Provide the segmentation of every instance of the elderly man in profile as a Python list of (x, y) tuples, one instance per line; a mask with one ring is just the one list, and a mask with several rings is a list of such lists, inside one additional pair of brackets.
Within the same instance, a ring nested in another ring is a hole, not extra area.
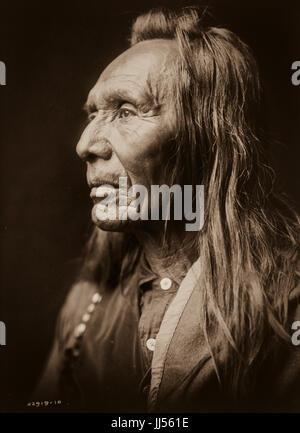
[[(265, 145), (259, 122), (260, 86), (256, 63), (248, 47), (228, 29), (206, 25), (200, 12), (194, 7), (178, 11), (156, 10), (137, 17), (131, 31), (131, 47), (114, 60), (101, 74), (88, 96), (86, 106), (89, 122), (77, 146), (77, 153), (87, 166), (87, 178), (93, 202), (92, 217), (95, 227), (86, 248), (79, 276), (72, 287), (58, 318), (54, 344), (36, 393), (41, 398), (60, 399), (65, 408), (72, 411), (127, 412), (287, 411), (300, 410), (298, 391), (300, 383), (300, 352), (291, 340), (291, 326), (300, 316), (298, 275), (299, 219), (283, 196), (274, 190), (272, 176), (265, 159)], [(169, 199), (170, 211), (166, 216), (150, 194), (153, 185), (179, 186), (184, 193), (186, 185), (193, 186), (188, 195), (196, 220), (202, 210), (197, 205), (199, 184), (204, 186), (205, 198), (203, 226), (187, 231), (188, 218), (183, 211), (178, 219), (171, 204), (181, 208), (175, 194)], [(128, 194), (128, 188), (140, 187), (149, 192), (146, 201)], [(121, 188), (119, 180), (126, 181), (127, 189)], [(161, 218), (151, 218), (153, 212)]]

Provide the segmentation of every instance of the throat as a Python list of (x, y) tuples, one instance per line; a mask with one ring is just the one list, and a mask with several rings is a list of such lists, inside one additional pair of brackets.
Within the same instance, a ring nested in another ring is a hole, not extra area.
[(193, 263), (197, 258), (197, 253), (194, 238), (190, 237), (183, 238), (178, 236), (173, 236), (166, 245), (161, 238), (156, 238), (150, 235), (144, 233), (143, 236), (138, 236), (138, 239), (141, 245), (143, 253), (152, 271), (156, 274), (162, 277), (168, 277), (180, 284)]

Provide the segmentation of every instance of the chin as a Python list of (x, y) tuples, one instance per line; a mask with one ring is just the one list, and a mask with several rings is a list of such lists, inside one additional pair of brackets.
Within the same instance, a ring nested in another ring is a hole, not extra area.
[(96, 206), (94, 206), (91, 213), (92, 220), (95, 225), (99, 228), (105, 231), (109, 231), (124, 232), (129, 231), (131, 230), (132, 226), (136, 225), (140, 222), (138, 221), (123, 220), (117, 219), (100, 219), (96, 214)]

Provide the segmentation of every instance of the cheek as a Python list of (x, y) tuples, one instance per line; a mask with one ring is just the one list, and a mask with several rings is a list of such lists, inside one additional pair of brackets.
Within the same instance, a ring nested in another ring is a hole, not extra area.
[(156, 176), (157, 169), (161, 167), (162, 161), (163, 148), (167, 146), (171, 135), (170, 128), (166, 125), (158, 118), (149, 118), (147, 119), (139, 119), (125, 123), (118, 122), (112, 130), (110, 140), (115, 152), (126, 170), (135, 180), (142, 179), (144, 180), (143, 184), (152, 182)]

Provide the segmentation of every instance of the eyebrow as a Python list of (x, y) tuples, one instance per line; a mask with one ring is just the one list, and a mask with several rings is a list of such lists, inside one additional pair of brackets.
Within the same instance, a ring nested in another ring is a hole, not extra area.
[(160, 106), (156, 100), (152, 90), (151, 86), (147, 85), (147, 91), (144, 91), (142, 95), (136, 96), (130, 92), (123, 88), (119, 88), (109, 89), (104, 92), (101, 96), (101, 104), (97, 103), (97, 101), (93, 96), (84, 103), (83, 110), (88, 114), (98, 110), (99, 105), (119, 104), (121, 102), (127, 102), (131, 103), (137, 107), (142, 109), (155, 110), (159, 110)]

